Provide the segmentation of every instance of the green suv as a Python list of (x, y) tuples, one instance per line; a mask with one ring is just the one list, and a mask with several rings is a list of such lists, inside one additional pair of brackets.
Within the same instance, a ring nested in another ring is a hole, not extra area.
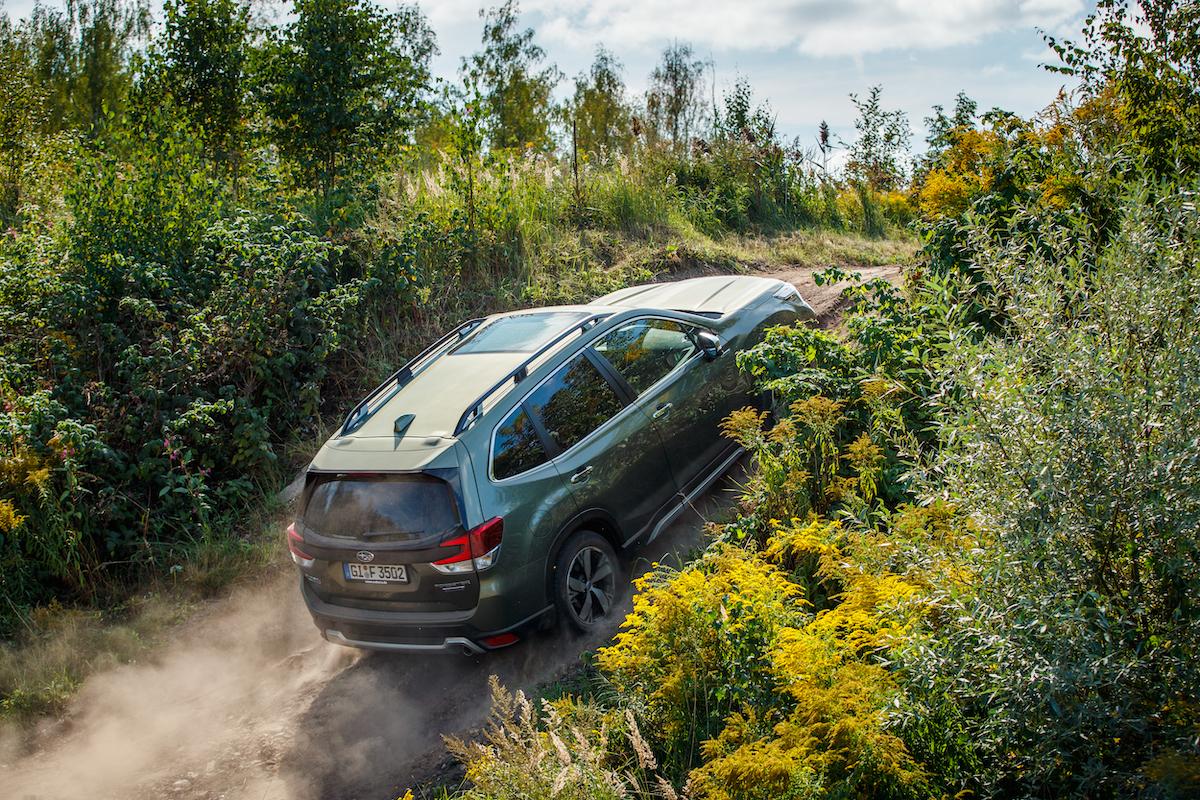
[(467, 321), (431, 345), (358, 404), (308, 467), (297, 521), (286, 531), (290, 552), (300, 571), (303, 597), (325, 639), (346, 646), (397, 651), (487, 651), (517, 642), (523, 630), (557, 612), (576, 628), (589, 631), (610, 615), (621, 585), (619, 552), (652, 539), (732, 465), (741, 452), (719, 433), (719, 423), (733, 410), (763, 402), (735, 366), (735, 353), (758, 342), (766, 328), (814, 316), (793, 286), (769, 278), (723, 276), (633, 287), (602, 297), (587, 305), (538, 308)]

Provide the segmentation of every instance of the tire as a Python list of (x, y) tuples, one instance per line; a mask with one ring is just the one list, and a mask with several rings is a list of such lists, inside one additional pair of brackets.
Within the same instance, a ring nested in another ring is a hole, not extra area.
[(566, 620), (573, 629), (585, 633), (595, 630), (611, 619), (621, 595), (623, 576), (618, 559), (610, 543), (602, 536), (592, 531), (582, 530), (571, 535), (560, 551), (555, 562), (552, 586), (555, 605), (560, 618)]

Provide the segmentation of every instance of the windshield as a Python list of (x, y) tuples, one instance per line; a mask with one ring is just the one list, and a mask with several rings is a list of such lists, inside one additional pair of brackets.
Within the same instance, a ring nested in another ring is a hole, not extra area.
[(303, 515), (304, 525), (324, 536), (365, 539), (376, 541), (405, 541), (423, 539), (456, 528), (459, 524), (457, 509), (449, 485), (443, 481), (428, 476), (410, 475), (366, 476), (340, 475), (321, 479), (312, 487)]
[(453, 351), (454, 354), (512, 352), (533, 352), (574, 323), (581, 321), (588, 316), (586, 312), (572, 311), (557, 311), (553, 312), (536, 312), (517, 314), (502, 317), (486, 325)]

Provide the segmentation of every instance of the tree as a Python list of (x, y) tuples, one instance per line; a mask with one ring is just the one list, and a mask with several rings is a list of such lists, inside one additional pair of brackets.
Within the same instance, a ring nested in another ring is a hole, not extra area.
[(589, 70), (576, 76), (574, 95), (569, 107), (570, 123), (574, 122), (578, 150), (604, 158), (627, 147), (630, 140), (630, 110), (625, 98), (625, 84), (621, 75), (622, 65), (610, 51), (599, 45), (596, 50), (595, 58)]
[(168, 0), (164, 3), (165, 25), (162, 43), (163, 75), (165, 86), (185, 109), (205, 140), (205, 148), (211, 160), (236, 175), (241, 153), (241, 132), (244, 124), (246, 89), (246, 67), (249, 51), (249, 4), (243, 0)]
[(944, 155), (953, 146), (956, 133), (974, 128), (977, 115), (978, 104), (962, 91), (956, 95), (953, 116), (947, 116), (941, 103), (933, 105), (933, 115), (924, 119), (927, 130), (926, 141), (927, 149), (917, 164), (914, 182), (919, 182), (921, 178), (931, 170), (941, 165)]
[(660, 64), (651, 72), (649, 89), (646, 96), (647, 118), (655, 135), (661, 139), (670, 139), (673, 148), (687, 145), (703, 121), (704, 111), (702, 102), (704, 62), (696, 58), (690, 45), (676, 42), (665, 49)]
[(906, 116), (899, 110), (884, 110), (881, 101), (881, 86), (871, 87), (867, 99), (861, 100), (854, 94), (849, 95), (859, 114), (855, 122), (858, 138), (848, 146), (849, 154), (846, 171), (853, 180), (862, 182), (873, 191), (888, 191), (899, 187), (905, 180), (907, 171), (905, 164), (911, 138), (911, 130)]
[(1048, 69), (1080, 79), (1085, 99), (1097, 107), (1109, 107), (1109, 116), (1119, 121), (1122, 139), (1131, 139), (1149, 166), (1160, 176), (1169, 177), (1200, 168), (1200, 23), (1200, 5), (1176, 0), (1141, 0), (1135, 13), (1127, 0), (1099, 0), (1096, 12), (1087, 18), (1081, 44), (1046, 38), (1063, 63)]
[(552, 93), (562, 75), (555, 65), (541, 66), (546, 52), (533, 41), (534, 31), (530, 28), (517, 30), (519, 7), (516, 0), (507, 0), (503, 5), (479, 13), (484, 20), (482, 39), (483, 50), (464, 60), (461, 69), (463, 74), (473, 73), (483, 92), (488, 139), (491, 149), (531, 149), (538, 152), (550, 151), (554, 144), (550, 131), (553, 104)]
[(468, 232), (471, 247), (470, 256), (473, 266), (478, 270), (479, 264), (476, 188), (476, 176), (483, 149), (484, 139), (484, 109), (486, 105), (477, 74), (474, 70), (469, 69), (464, 72), (461, 85), (450, 92), (447, 117), (449, 128), (449, 151), (453, 157), (454, 168), (450, 173), (451, 185), (462, 201), (466, 212)]
[(272, 135), (282, 154), (297, 164), (308, 184), (326, 200), (349, 172), (370, 168), (403, 141), (412, 130), (430, 84), (429, 61), (435, 50), (434, 35), (417, 7), (401, 7), (396, 13), (383, 12), (369, 0), (295, 0), (296, 20), (281, 31), (274, 31), (264, 50), (259, 92), (272, 127)]
[(132, 81), (131, 61), (139, 45), (149, 33), (151, 21), (147, 0), (70, 0), (62, 11), (37, 4), (21, 27), (20, 34), (28, 50), (33, 72), (46, 100), (46, 124), (54, 131), (77, 129), (92, 133), (100, 133), (107, 115), (119, 115), (124, 106)]
[(0, 224), (7, 226), (15, 222), (21, 203), (22, 172), (35, 142), (35, 138), (44, 120), (44, 97), (28, 60), (27, 54), (7, 17), (0, 17)]
[(937, 157), (951, 145), (951, 135), (954, 130), (974, 127), (978, 104), (962, 91), (956, 95), (953, 116), (949, 117), (945, 114), (943, 105), (939, 104), (933, 106), (933, 115), (924, 119), (928, 132), (926, 138), (927, 156)]
[(724, 109), (718, 111), (715, 127), (717, 135), (724, 138), (742, 140), (748, 143), (765, 146), (776, 143), (776, 119), (769, 106), (765, 103), (755, 107), (752, 87), (744, 77), (740, 77), (735, 83), (733, 89), (724, 94)]

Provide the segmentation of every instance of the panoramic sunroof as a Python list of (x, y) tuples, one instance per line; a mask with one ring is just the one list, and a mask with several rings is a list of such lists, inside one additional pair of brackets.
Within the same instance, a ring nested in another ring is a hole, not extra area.
[(571, 324), (582, 320), (587, 316), (587, 312), (571, 311), (535, 312), (505, 316), (486, 325), (452, 352), (456, 354), (514, 352), (533, 352)]

